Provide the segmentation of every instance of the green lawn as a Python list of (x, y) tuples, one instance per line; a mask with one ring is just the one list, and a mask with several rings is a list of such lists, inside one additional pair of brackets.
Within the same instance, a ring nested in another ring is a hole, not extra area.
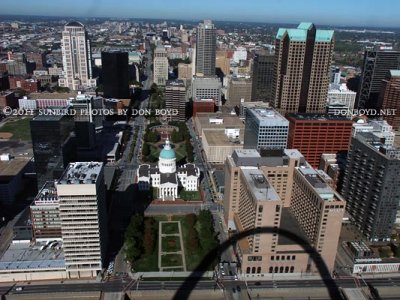
[(152, 254), (147, 256), (143, 255), (140, 259), (135, 262), (134, 261), (133, 267), (136, 272), (144, 272), (159, 271), (158, 266), (158, 238), (159, 222), (161, 221), (165, 221), (167, 220), (166, 216), (153, 216), (153, 217), (156, 221), (156, 243), (155, 248)]
[(22, 140), (27, 141), (31, 140), (30, 123), (31, 118), (25, 117), (27, 118), (20, 118), (15, 120), (11, 120), (9, 121), (1, 127), (0, 128), (0, 132), (9, 132), (13, 134), (12, 138), (10, 139), (17, 140)]
[(203, 256), (200, 250), (194, 253), (189, 253), (189, 252), (186, 246), (186, 240), (188, 240), (189, 228), (188, 224), (186, 223), (185, 216), (173, 216), (172, 220), (176, 221), (180, 221), (181, 223), (184, 247), (185, 251), (186, 265), (187, 270), (190, 271), (194, 270), (200, 262)]
[(186, 201), (201, 201), (200, 191), (186, 191), (182, 190), (179, 195), (180, 198)]
[(180, 251), (181, 249), (180, 241), (179, 236), (165, 236), (167, 237), (162, 237), (162, 251), (165, 252), (173, 252)]
[(161, 257), (162, 262), (161, 265), (163, 267), (182, 266), (183, 262), (182, 261), (182, 256), (179, 254), (166, 254)]
[(162, 233), (165, 234), (178, 234), (179, 232), (179, 228), (178, 223), (172, 222), (170, 223), (163, 223), (162, 228)]

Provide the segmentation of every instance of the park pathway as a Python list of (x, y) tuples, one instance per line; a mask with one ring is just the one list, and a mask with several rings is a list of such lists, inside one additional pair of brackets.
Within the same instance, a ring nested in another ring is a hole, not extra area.
[[(180, 221), (172, 221), (172, 218), (168, 218), (169, 221), (160, 221), (159, 226), (159, 236), (158, 245), (159, 243), (158, 252), (158, 267), (160, 272), (164, 271), (164, 269), (169, 269), (167, 270), (176, 269), (181, 270), (182, 268), (185, 273), (187, 271), (185, 254), (183, 242), (183, 238), (181, 225)], [(162, 241), (164, 237), (170, 237), (168, 236), (173, 236), (178, 237), (179, 235), (180, 249), (181, 250), (175, 251), (163, 251), (162, 246)], [(176, 254), (181, 256), (182, 260), (182, 265), (172, 266), (167, 266), (163, 267), (162, 264), (162, 256), (168, 254)], [(163, 225), (165, 225), (169, 223), (177, 223), (178, 225), (178, 233), (174, 233), (168, 234), (163, 233)]]

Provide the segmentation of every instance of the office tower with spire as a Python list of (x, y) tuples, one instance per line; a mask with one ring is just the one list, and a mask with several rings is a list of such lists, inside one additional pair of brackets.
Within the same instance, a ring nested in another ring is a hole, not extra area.
[(77, 21), (73, 21), (66, 24), (62, 33), (61, 48), (62, 48), (63, 66), (64, 74), (59, 80), (59, 85), (62, 87), (66, 87), (72, 90), (76, 90), (88, 88), (96, 86), (96, 79), (92, 78), (91, 54), (90, 41), (88, 38), (87, 32), (83, 24)]
[(275, 62), (274, 71), (273, 90), (272, 88), (273, 98), (272, 103), (275, 108), (282, 113), (299, 112), (321, 113), (325, 112), (326, 102), (330, 79), (330, 74), (334, 43), (334, 31), (330, 30), (317, 30), (314, 24), (310, 23), (301, 23), (297, 28), (293, 29), (280, 28), (276, 36)]
[(216, 53), (216, 29), (211, 20), (206, 20), (198, 25), (197, 29), (196, 50), (196, 58), (195, 71), (197, 75), (210, 76), (215, 75)]

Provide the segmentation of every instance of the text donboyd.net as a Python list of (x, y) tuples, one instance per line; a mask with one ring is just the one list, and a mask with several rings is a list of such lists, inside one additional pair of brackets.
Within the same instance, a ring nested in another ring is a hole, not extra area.
[(74, 108), (58, 108), (30, 109), (15, 109), (8, 107), (4, 107), (2, 111), (4, 115), (9, 116), (20, 116), (55, 115), (79, 115), (102, 116), (121, 115), (125, 116), (131, 111), (132, 115), (151, 116), (149, 115), (164, 116), (175, 116), (179, 113), (177, 109), (131, 109), (133, 110), (125, 109), (96, 109)]
[(338, 116), (341, 115), (345, 116), (354, 115), (378, 116), (392, 116), (396, 115), (396, 109), (346, 109), (333, 109), (333, 114)]

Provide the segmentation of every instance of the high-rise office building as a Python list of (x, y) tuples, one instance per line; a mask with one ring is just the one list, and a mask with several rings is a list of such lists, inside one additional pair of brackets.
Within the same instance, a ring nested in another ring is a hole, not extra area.
[(252, 79), (253, 83), (252, 88), (252, 101), (262, 101), (267, 102), (272, 101), (272, 91), (274, 72), (274, 55), (269, 53), (256, 53), (253, 62)]
[(368, 132), (361, 132), (352, 138), (350, 149), (348, 154), (343, 185), (341, 193), (348, 203), (347, 208), (352, 221), (370, 241), (389, 241), (392, 233), (400, 200), (400, 177), (398, 176), (400, 167), (400, 149), (384, 145), (380, 137)]
[(70, 102), (72, 106), (75, 110), (74, 118), (75, 126), (75, 135), (76, 133), (77, 146), (82, 149), (90, 149), (95, 147), (96, 141), (96, 129), (101, 129), (103, 125), (104, 116), (101, 112), (103, 108), (103, 98), (82, 94), (78, 94), (75, 99)]
[(129, 98), (129, 83), (128, 60), (128, 52), (113, 51), (101, 52), (102, 68), (102, 73), (104, 92), (104, 97), (111, 98), (115, 98), (120, 99)]
[(168, 62), (167, 53), (164, 47), (160, 46), (158, 46), (154, 51), (154, 59), (153, 64), (154, 72), (153, 77), (154, 75), (154, 82), (158, 85), (164, 86), (166, 82), (168, 79), (168, 74), (169, 66)]
[(256, 108), (246, 109), (245, 130), (244, 139), (244, 148), (249, 149), (285, 149), (287, 145), (289, 126), (289, 122), (283, 116), (273, 109), (269, 108), (264, 109)]
[(328, 93), (327, 102), (327, 112), (334, 114), (342, 114), (342, 112), (347, 110), (349, 115), (352, 115), (353, 110), (356, 98), (356, 92), (351, 91), (347, 88), (346, 84), (330, 84)]
[(73, 21), (66, 24), (62, 33), (62, 38), (61, 43), (63, 62), (64, 75), (59, 80), (59, 85), (63, 87), (67, 87), (72, 90), (78, 90), (96, 86), (96, 79), (92, 78), (91, 54), (90, 41), (88, 38), (86, 30), (83, 24), (77, 21)]
[(62, 230), (62, 237), (64, 249), (65, 261), (66, 270), (69, 278), (75, 278), (96, 277), (98, 273), (103, 269), (105, 261), (108, 241), (106, 201), (106, 193), (105, 188), (103, 163), (95, 162), (78, 162), (76, 163), (70, 163), (60, 178), (55, 184), (59, 201), (59, 208)]
[(362, 70), (360, 87), (356, 102), (357, 102), (356, 108), (378, 108), (378, 100), (382, 85), (382, 80), (384, 80), (390, 70), (400, 69), (400, 51), (385, 50), (375, 49), (366, 50), (364, 54), (364, 60)]
[(193, 76), (191, 87), (192, 93), (192, 97), (193, 101), (205, 100), (212, 99), (217, 107), (222, 105), (221, 100), (221, 92), (222, 84), (218, 77), (214, 75), (215, 76), (205, 76), (207, 77), (199, 76)]
[(61, 112), (57, 115), (39, 115), (33, 118), (30, 123), (32, 141), (32, 145), (35, 165), (35, 170), (37, 177), (37, 185), (39, 191), (47, 181), (52, 181), (59, 178), (67, 164), (75, 159), (75, 138), (71, 135), (74, 128), (73, 118)]
[(383, 80), (381, 92), (379, 98), (380, 107), (386, 110), (394, 110), (389, 112), (382, 117), (391, 125), (392, 125), (395, 130), (399, 130), (400, 128), (400, 70), (390, 70), (385, 80)]
[(35, 198), (33, 202), (30, 207), (32, 226), (33, 235), (36, 240), (41, 239), (61, 239), (61, 223), (59, 211), (59, 200), (57, 195), (57, 191), (55, 187), (54, 181), (50, 181), (45, 183)]
[(201, 75), (206, 76), (215, 75), (216, 55), (216, 29), (213, 23), (209, 20), (205, 20), (204, 22), (199, 24), (197, 28), (196, 47), (196, 58), (195, 71), (197, 75)]
[(328, 114), (311, 114), (291, 113), (286, 116), (289, 121), (288, 148), (297, 149), (303, 154), (308, 163), (309, 163), (316, 169), (319, 165), (321, 155), (325, 153), (335, 153), (346, 152), (348, 149), (350, 141), (353, 123), (351, 119), (345, 116)]
[(276, 36), (275, 61), (273, 87), (273, 99), (272, 103), (275, 108), (282, 113), (299, 112), (321, 113), (325, 111), (326, 102), (330, 79), (330, 71), (334, 45), (334, 31), (330, 30), (317, 30), (313, 23), (302, 23), (295, 29), (280, 28)]
[(225, 104), (226, 106), (235, 107), (240, 107), (241, 102), (247, 102), (251, 101), (252, 85), (252, 78), (236, 77), (230, 77), (228, 81), (227, 93), (226, 97), (227, 101)]
[(185, 122), (186, 118), (186, 88), (184, 82), (181, 80), (176, 80), (172, 81), (167, 81), (165, 89), (165, 103), (166, 109), (170, 109), (176, 111), (177, 111), (178, 115), (170, 115), (168, 119)]

